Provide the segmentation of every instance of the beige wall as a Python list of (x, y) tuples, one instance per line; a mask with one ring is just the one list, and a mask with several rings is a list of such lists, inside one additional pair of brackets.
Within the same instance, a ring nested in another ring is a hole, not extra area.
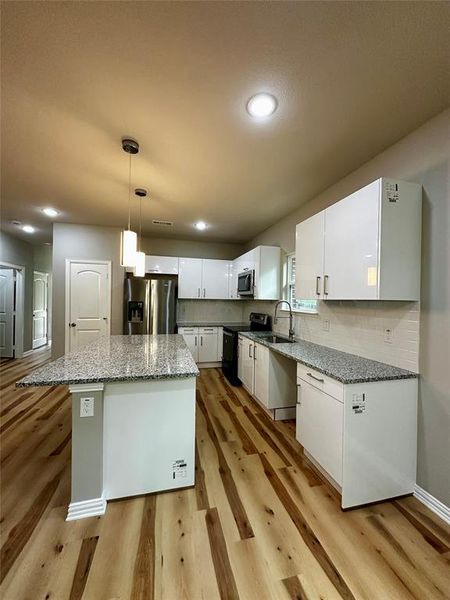
[[(65, 344), (64, 340), (65, 332), (65, 262), (67, 258), (91, 260), (110, 260), (112, 264), (112, 279), (111, 330), (112, 334), (121, 334), (123, 330), (123, 290), (124, 270), (120, 265), (120, 229), (113, 227), (104, 227), (55, 223), (53, 229), (53, 328), (52, 351), (53, 357), (61, 356), (64, 352)], [(242, 245), (155, 238), (143, 238), (141, 246), (143, 251), (149, 254), (195, 257), (201, 257), (231, 259), (239, 255), (242, 251)]]
[[(392, 146), (259, 235), (248, 243), (248, 248), (261, 244), (278, 244), (288, 253), (295, 249), (295, 224), (339, 200), (355, 190), (382, 176), (397, 178), (419, 183), (423, 185), (423, 219), (422, 280), (419, 357), (420, 380), (418, 458), (418, 484), (446, 504), (450, 505), (450, 392), (449, 366), (450, 362), (450, 300), (449, 296), (450, 262), (449, 240), (450, 236), (450, 109), (429, 121), (421, 127)], [(352, 304), (348, 304), (348, 310), (352, 310)]]

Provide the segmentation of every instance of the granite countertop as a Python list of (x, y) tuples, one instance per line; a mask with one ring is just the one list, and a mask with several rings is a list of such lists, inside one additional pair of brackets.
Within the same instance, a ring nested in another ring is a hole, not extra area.
[(278, 353), (292, 359), (345, 384), (351, 384), (401, 379), (417, 378), (419, 374), (383, 363), (302, 340), (292, 343), (288, 342), (274, 344), (264, 339), (273, 335), (286, 338), (285, 336), (269, 332), (260, 333), (240, 332), (241, 335), (260, 343)]
[(76, 384), (106, 382), (135, 381), (194, 377), (200, 374), (191, 353), (181, 335), (172, 334), (170, 335), (121, 335), (105, 336), (38, 369), (16, 383), (17, 387), (40, 386), (63, 384)]
[(210, 327), (233, 326), (237, 326), (248, 327), (249, 322), (237, 322), (215, 321), (200, 321), (196, 322), (190, 321), (181, 321), (177, 322), (177, 327)]

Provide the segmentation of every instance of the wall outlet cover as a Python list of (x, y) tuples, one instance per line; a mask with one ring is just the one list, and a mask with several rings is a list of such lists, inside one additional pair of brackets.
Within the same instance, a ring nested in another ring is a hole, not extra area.
[(94, 415), (94, 397), (81, 397), (80, 400), (80, 416), (81, 418), (86, 417), (93, 417)]
[(330, 329), (330, 321), (328, 319), (324, 319), (326, 320), (323, 320), (323, 331), (327, 331), (327, 333)]
[(384, 331), (384, 342), (387, 343), (392, 344), (393, 342), (393, 334), (392, 329), (388, 328), (387, 327)]

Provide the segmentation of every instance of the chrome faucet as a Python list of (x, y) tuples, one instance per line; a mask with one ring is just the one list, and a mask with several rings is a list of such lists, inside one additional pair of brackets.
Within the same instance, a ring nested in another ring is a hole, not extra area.
[(289, 301), (283, 300), (281, 300), (276, 303), (275, 308), (274, 319), (274, 323), (276, 324), (278, 318), (288, 318), (288, 317), (277, 317), (277, 312), (279, 305), (285, 303), (288, 305), (289, 309), (289, 337), (290, 340), (294, 339), (295, 333), (295, 331), (293, 325), (293, 317), (291, 305)]

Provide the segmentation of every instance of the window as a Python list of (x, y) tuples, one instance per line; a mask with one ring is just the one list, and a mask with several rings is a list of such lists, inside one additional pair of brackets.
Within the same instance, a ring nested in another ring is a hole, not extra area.
[(295, 297), (295, 278), (296, 274), (295, 255), (294, 253), (287, 255), (286, 259), (285, 274), (285, 293), (284, 298), (290, 302), (293, 311), (300, 312), (317, 313), (317, 300), (313, 299), (309, 300), (297, 300)]

